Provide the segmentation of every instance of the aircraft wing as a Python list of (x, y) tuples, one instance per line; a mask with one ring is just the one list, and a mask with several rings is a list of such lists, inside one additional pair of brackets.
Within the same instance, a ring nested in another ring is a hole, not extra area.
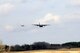
[(44, 26), (48, 26), (46, 25), (41, 25)]
[(32, 25), (39, 26), (39, 24), (38, 24), (34, 24)]
[(32, 24), (35, 26), (48, 26), (50, 24)]
[(50, 24), (44, 24), (41, 26), (48, 26)]

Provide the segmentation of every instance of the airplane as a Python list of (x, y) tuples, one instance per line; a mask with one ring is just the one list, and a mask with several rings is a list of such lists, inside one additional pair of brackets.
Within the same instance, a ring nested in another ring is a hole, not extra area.
[(35, 26), (41, 27), (48, 26), (48, 24), (42, 24), (38, 23), (40, 24), (32, 24)]
[(24, 27), (24, 25), (21, 25), (21, 27)]

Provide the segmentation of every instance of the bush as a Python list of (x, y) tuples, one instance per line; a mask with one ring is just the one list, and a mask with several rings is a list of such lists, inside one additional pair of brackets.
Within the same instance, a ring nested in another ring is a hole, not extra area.
[(0, 46), (0, 53), (3, 53), (5, 51), (5, 47), (2, 43), (1, 41)]
[(4, 45), (0, 45), (0, 53), (2, 53), (6, 50), (5, 49)]

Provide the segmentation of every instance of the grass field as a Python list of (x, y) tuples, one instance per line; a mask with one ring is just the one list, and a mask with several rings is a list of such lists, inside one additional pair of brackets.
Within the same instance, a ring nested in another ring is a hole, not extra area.
[(4, 52), (7, 53), (80, 53), (80, 48), (75, 48), (71, 49), (66, 49), (54, 50), (39, 50), (27, 51), (15, 52)]

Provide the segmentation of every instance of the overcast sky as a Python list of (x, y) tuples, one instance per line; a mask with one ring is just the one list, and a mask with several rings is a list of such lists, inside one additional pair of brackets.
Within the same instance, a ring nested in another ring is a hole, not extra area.
[[(0, 0), (0, 41), (1, 39), (3, 43), (6, 44), (10, 45), (21, 44), (19, 45), (24, 44), (31, 44), (35, 42), (42, 41), (48, 42), (51, 43), (62, 43), (74, 41), (80, 41), (80, 0)], [(49, 24), (49, 26), (48, 26), (41, 28), (31, 25), (34, 24), (38, 24), (40, 22), (42, 24)], [(21, 27), (21, 25), (24, 25), (24, 27)]]

